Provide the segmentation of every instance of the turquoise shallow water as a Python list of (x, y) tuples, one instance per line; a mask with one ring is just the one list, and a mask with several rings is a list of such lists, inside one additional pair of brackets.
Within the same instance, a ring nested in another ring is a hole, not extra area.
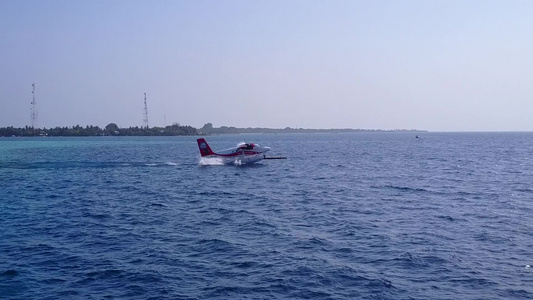
[(466, 299), (529, 299), (533, 297), (533, 187), (533, 133), (423, 133), (418, 140), (410, 133), (359, 133), (354, 134), (282, 134), (210, 136), (206, 138), (214, 150), (228, 148), (244, 140), (272, 147), (271, 155), (287, 156), (288, 160), (272, 160), (249, 166), (199, 166), (196, 137), (0, 138), (0, 299)]

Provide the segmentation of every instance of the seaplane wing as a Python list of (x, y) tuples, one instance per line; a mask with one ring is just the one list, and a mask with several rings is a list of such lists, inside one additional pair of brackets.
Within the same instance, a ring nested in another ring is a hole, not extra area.
[(210, 147), (204, 138), (199, 138), (197, 141), (200, 152), (202, 158), (216, 158), (221, 160), (225, 164), (245, 164), (254, 163), (264, 159), (265, 155), (271, 148), (269, 147), (262, 147), (258, 144), (241, 142), (236, 147), (218, 151), (214, 152)]

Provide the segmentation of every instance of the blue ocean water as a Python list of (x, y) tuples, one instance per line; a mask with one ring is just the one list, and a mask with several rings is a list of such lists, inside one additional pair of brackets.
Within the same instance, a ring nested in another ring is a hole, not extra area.
[(413, 133), (356, 133), (351, 134), (280, 134), (212, 136), (206, 137), (213, 149), (229, 148), (244, 140), (272, 147), (271, 156), (288, 156), (287, 160), (267, 160), (252, 166), (200, 166), (195, 137), (0, 138), (0, 299), (533, 299), (533, 133), (424, 133), (417, 139)]

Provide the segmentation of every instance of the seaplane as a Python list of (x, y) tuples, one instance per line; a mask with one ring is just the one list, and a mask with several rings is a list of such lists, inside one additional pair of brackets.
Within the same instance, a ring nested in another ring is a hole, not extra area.
[(269, 147), (262, 147), (258, 144), (250, 143), (243, 143), (245, 142), (238, 143), (236, 147), (227, 149), (221, 150), (216, 153), (212, 150), (204, 138), (197, 139), (197, 141), (200, 153), (202, 158), (213, 159), (219, 161), (223, 164), (249, 164), (257, 162), (265, 158), (265, 153), (272, 149)]

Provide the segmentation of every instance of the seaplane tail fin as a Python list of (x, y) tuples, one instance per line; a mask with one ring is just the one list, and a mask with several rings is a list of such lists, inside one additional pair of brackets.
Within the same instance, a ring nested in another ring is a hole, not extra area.
[(199, 138), (201, 139), (197, 139), (198, 146), (202, 157), (210, 155), (215, 155), (215, 154), (207, 143), (204, 138)]

